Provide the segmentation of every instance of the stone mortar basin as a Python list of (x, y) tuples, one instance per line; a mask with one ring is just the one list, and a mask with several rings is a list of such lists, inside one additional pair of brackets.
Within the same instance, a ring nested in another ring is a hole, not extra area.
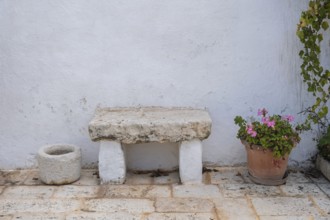
[(57, 144), (51, 145), (44, 146), (39, 149), (38, 154), (39, 174), (41, 181), (47, 184), (56, 184), (54, 185), (67, 184), (72, 183), (80, 178), (81, 166), (81, 151), (79, 147), (73, 145), (65, 144)]

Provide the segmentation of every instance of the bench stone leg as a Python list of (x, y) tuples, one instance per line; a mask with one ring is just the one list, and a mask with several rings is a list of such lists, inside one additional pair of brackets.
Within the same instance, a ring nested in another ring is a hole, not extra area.
[(184, 184), (201, 184), (202, 182), (202, 143), (199, 139), (195, 139), (190, 141), (185, 141), (181, 143), (179, 151), (179, 169), (181, 182)]
[(120, 143), (113, 141), (100, 141), (99, 162), (99, 173), (101, 180), (101, 184), (109, 183), (112, 184), (122, 184), (125, 182), (126, 172), (126, 168), (125, 155), (122, 147)]

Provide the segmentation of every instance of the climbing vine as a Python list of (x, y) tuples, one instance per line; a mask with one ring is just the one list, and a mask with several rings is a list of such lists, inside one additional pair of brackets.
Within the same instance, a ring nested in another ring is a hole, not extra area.
[(330, 98), (330, 71), (324, 68), (320, 62), (321, 48), (321, 43), (323, 40), (323, 36), (329, 28), (330, 8), (330, 0), (310, 0), (308, 9), (302, 12), (301, 15), (297, 30), (297, 35), (304, 46), (304, 47), (299, 53), (300, 58), (302, 59), (301, 72), (303, 79), (307, 86), (308, 90), (314, 97), (314, 103), (303, 111), (304, 114), (307, 114), (307, 118), (304, 124), (300, 125), (300, 130), (305, 130), (310, 129), (311, 122), (318, 125), (322, 132), (326, 131), (327, 127), (329, 127), (329, 121), (327, 117), (328, 113), (328, 108), (327, 104)]

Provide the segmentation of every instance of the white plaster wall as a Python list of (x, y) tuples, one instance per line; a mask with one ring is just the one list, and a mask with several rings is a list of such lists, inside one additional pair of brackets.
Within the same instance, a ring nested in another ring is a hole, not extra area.
[[(297, 55), (300, 45), (295, 35), (296, 27), (301, 10), (306, 6), (306, 1), (284, 0), (208, 0), (141, 0), (137, 1), (77, 0), (38, 1), (34, 0), (0, 0), (0, 168), (6, 169), (36, 166), (35, 154), (40, 146), (53, 143), (65, 143), (76, 144), (82, 148), (84, 166), (93, 166), (97, 163), (98, 145), (90, 141), (87, 126), (97, 106), (135, 106), (139, 105), (174, 106), (188, 106), (208, 109), (213, 120), (212, 135), (204, 143), (203, 158), (204, 164), (231, 165), (245, 162), (245, 149), (235, 137), (237, 129), (233, 122), (234, 115), (248, 116), (256, 112), (257, 108), (266, 107), (273, 113), (298, 113), (309, 102), (298, 73), (300, 61)], [(130, 168), (172, 168), (177, 166), (177, 147), (152, 148), (152, 145), (135, 148), (131, 145), (127, 151)], [(292, 161), (303, 162), (316, 151), (310, 137), (305, 137), (292, 155)], [(169, 160), (151, 160), (153, 155), (157, 158), (169, 157)], [(150, 148), (154, 154), (148, 155)]]

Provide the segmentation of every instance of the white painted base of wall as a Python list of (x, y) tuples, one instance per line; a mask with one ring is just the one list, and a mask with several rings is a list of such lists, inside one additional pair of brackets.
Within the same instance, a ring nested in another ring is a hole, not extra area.
[(168, 171), (177, 170), (179, 166), (179, 144), (175, 143), (143, 143), (137, 144), (123, 145), (125, 153), (127, 170), (136, 171), (144, 171), (161, 170)]

